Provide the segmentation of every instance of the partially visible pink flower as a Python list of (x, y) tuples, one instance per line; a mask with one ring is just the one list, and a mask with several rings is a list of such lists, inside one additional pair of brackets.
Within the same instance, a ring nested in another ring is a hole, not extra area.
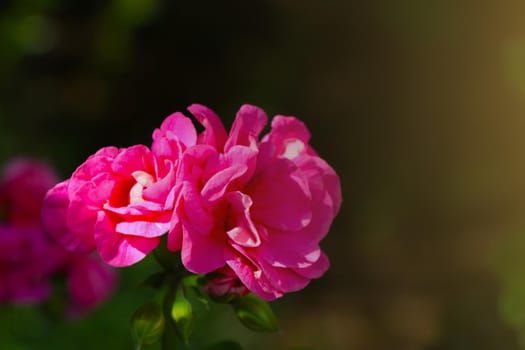
[(4, 211), (5, 222), (0, 224), (0, 303), (42, 303), (51, 297), (53, 279), (62, 276), (66, 278), (68, 286), (68, 300), (64, 300), (69, 316), (78, 316), (90, 310), (108, 297), (116, 286), (117, 278), (116, 273), (97, 258), (82, 254), (70, 253), (53, 241), (44, 231), (40, 217), (42, 202), (47, 190), (57, 182), (57, 175), (47, 164), (26, 158), (16, 158), (5, 165), (0, 177), (0, 211)]
[(223, 267), (213, 273), (212, 277), (204, 287), (204, 291), (210, 295), (219, 298), (226, 297), (230, 295), (237, 296), (241, 296), (248, 295), (249, 291), (243, 283), (239, 279), (235, 273), (228, 267)]
[(64, 267), (67, 280), (67, 286), (69, 297), (68, 306), (67, 310), (70, 317), (77, 317), (96, 307), (110, 296), (117, 286), (117, 277), (115, 271), (107, 265), (103, 263), (97, 258), (87, 255), (70, 253)]
[(247, 288), (264, 299), (271, 300), (290, 292), (304, 288), (311, 279), (320, 277), (329, 266), (328, 259), (319, 246), (319, 242), (326, 234), (341, 204), (341, 196), (339, 178), (332, 168), (316, 154), (309, 144), (310, 135), (303, 123), (293, 117), (278, 116), (273, 119), (271, 132), (260, 141), (259, 135), (268, 121), (265, 112), (255, 106), (245, 105), (239, 110), (229, 135), (225, 137), (224, 129), (217, 116), (205, 107), (193, 104), (189, 109), (205, 127), (205, 131), (200, 135), (198, 144), (189, 148), (184, 152), (177, 179), (180, 190), (177, 194), (172, 226), (168, 239), (168, 248), (175, 251), (180, 249), (183, 262), (186, 268), (195, 273), (209, 273), (228, 266), (238, 277)]
[(47, 164), (28, 158), (17, 158), (6, 164), (0, 177), (0, 210), (4, 211), (5, 220), (11, 223), (22, 224), (40, 224), (42, 200), (48, 189), (58, 182), (58, 178), (55, 173)]
[(78, 317), (93, 309), (109, 297), (117, 286), (117, 276), (115, 271), (95, 257), (87, 255), (68, 252), (48, 238), (40, 227), (0, 225), (0, 303), (34, 304), (44, 302), (51, 297), (52, 289), (52, 283), (57, 277), (65, 278), (67, 285), (67, 299), (61, 301), (65, 304), (68, 317)]
[(63, 264), (65, 251), (47, 239), (40, 227), (36, 226), (28, 226), (16, 227), (11, 225), (1, 224), (0, 229), (0, 302), (29, 303), (40, 303), (49, 297), (51, 290), (51, 279), (53, 275)]
[(40, 212), (42, 200), (47, 190), (55, 183), (57, 178), (54, 172), (47, 164), (28, 158), (17, 158), (5, 164), (0, 175), (0, 216), (4, 222), (0, 223), (0, 302), (37, 303), (47, 298), (51, 290), (49, 278), (62, 261), (62, 250), (50, 242), (43, 233), (40, 222)]

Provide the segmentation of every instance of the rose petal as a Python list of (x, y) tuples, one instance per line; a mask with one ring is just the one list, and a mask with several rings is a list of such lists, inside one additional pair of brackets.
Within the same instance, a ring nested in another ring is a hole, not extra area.
[(113, 224), (107, 215), (103, 211), (99, 211), (95, 227), (95, 231), (94, 235), (98, 250), (101, 257), (107, 264), (117, 267), (122, 267), (131, 265), (141, 260), (159, 244), (160, 238), (147, 238), (135, 236), (122, 235), (116, 232)]
[(183, 114), (179, 112), (175, 112), (166, 118), (162, 123), (160, 128), (155, 130), (153, 134), (154, 144), (159, 138), (164, 137), (170, 140), (179, 140), (185, 145), (189, 147), (195, 144), (197, 139), (197, 134), (194, 126), (190, 119)]
[(293, 270), (288, 268), (284, 268), (274, 267), (268, 264), (263, 261), (259, 261), (259, 263), (262, 268), (263, 273), (270, 282), (275, 288), (281, 292), (286, 293), (297, 291), (304, 289), (309, 283), (310, 279), (303, 276), (297, 273)]
[(319, 259), (321, 252), (317, 242), (312, 240), (301, 231), (292, 233), (286, 232), (270, 232), (266, 241), (257, 249), (257, 256), (272, 266), (277, 267), (299, 268), (309, 266)]
[(183, 204), (180, 205), (184, 206), (177, 212), (182, 216), (182, 220), (186, 223), (190, 223), (192, 233), (198, 233), (202, 235), (208, 235), (212, 231), (215, 224), (215, 218), (218, 216), (214, 216), (212, 212), (208, 211), (201, 197), (193, 183), (188, 182), (184, 182), (182, 186)]
[(101, 149), (91, 156), (75, 170), (71, 177), (73, 180), (69, 187), (70, 194), (71, 194), (77, 191), (77, 186), (81, 185), (85, 181), (90, 181), (94, 177), (100, 174), (105, 173), (111, 170), (111, 164), (114, 158), (118, 155), (119, 151), (116, 147), (106, 147)]
[(234, 249), (231, 248), (225, 251), (226, 264), (232, 269), (246, 287), (252, 292), (261, 298), (267, 301), (271, 301), (284, 295), (282, 292), (273, 288), (268, 280), (262, 275), (262, 271), (251, 262), (245, 258), (240, 256)]
[(192, 230), (192, 226), (183, 222), (183, 235), (181, 255), (182, 261), (185, 267), (193, 273), (202, 274), (211, 272), (225, 265), (224, 252), (225, 245), (224, 239), (220, 239), (220, 235), (217, 235), (211, 232), (206, 236)]
[[(58, 184), (48, 192), (44, 200), (42, 211), (42, 220), (47, 232), (58, 242), (68, 250), (82, 252), (89, 252), (95, 249), (95, 243), (92, 237), (88, 234), (77, 234), (71, 230), (68, 224), (68, 210), (70, 206), (70, 202), (68, 194), (69, 179)], [(88, 220), (87, 225), (93, 225), (95, 220)]]
[(141, 145), (136, 145), (126, 148), (120, 151), (111, 164), (111, 168), (114, 173), (122, 176), (129, 177), (136, 171), (140, 171), (152, 174), (154, 171), (154, 164), (153, 157), (148, 147)]
[(254, 220), (274, 229), (286, 231), (297, 231), (307, 226), (312, 218), (311, 203), (311, 196), (306, 181), (296, 166), (290, 161), (286, 159), (274, 159), (269, 166), (265, 169), (250, 183), (246, 193), (250, 195), (253, 201), (252, 216)]
[(209, 202), (213, 202), (217, 200), (222, 198), (227, 191), (230, 186), (235, 179), (243, 174), (248, 168), (242, 164), (237, 166), (224, 169), (218, 172), (208, 180), (201, 191), (201, 195), (203, 199)]
[(121, 222), (117, 223), (115, 227), (115, 231), (122, 234), (150, 238), (155, 237), (159, 237), (167, 233), (170, 227), (170, 223), (151, 222), (143, 221), (134, 221), (130, 222)]
[(312, 279), (320, 278), (329, 268), (330, 265), (328, 257), (322, 251), (319, 259), (314, 263), (307, 267), (299, 268), (295, 268), (294, 271), (299, 274), (307, 278)]
[(304, 123), (294, 117), (290, 116), (276, 115), (272, 120), (270, 133), (264, 137), (262, 141), (265, 142), (269, 141), (276, 146), (277, 154), (282, 154), (284, 146), (286, 145), (287, 140), (298, 140), (307, 145), (310, 139), (310, 133)]
[(199, 139), (198, 143), (203, 144), (212, 145), (217, 151), (222, 151), (227, 137), (226, 131), (219, 117), (209, 108), (199, 104), (193, 104), (187, 108), (204, 127), (206, 129), (199, 135), (198, 139)]
[(237, 113), (229, 135), (225, 145), (224, 150), (226, 152), (232, 147), (237, 145), (247, 146), (253, 148), (257, 148), (259, 135), (264, 128), (267, 122), (267, 115), (263, 110), (256, 106), (244, 104)]
[(227, 233), (228, 237), (236, 243), (245, 247), (258, 247), (261, 243), (261, 237), (250, 216), (250, 208), (253, 204), (250, 197), (238, 191), (229, 194), (227, 198), (230, 205), (229, 214), (228, 212), (229, 218), (228, 226), (233, 226)]

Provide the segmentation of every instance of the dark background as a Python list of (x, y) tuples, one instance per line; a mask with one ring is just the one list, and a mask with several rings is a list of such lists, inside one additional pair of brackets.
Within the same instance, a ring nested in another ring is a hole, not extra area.
[[(200, 333), (231, 334), (248, 349), (431, 349), (520, 349), (525, 339), (525, 137), (525, 5), (522, 1), (414, 0), (347, 1), (343, 0), (196, 1), (140, 0), (83, 1), (49, 0), (0, 1), (0, 162), (21, 154), (49, 160), (65, 178), (90, 154), (105, 145), (127, 146), (138, 143), (150, 144), (151, 133), (166, 116), (195, 102), (212, 107), (229, 126), (236, 111), (243, 102), (259, 105), (271, 114), (295, 115), (305, 121), (312, 133), (312, 144), (340, 175), (343, 189), (343, 207), (323, 245), (332, 262), (331, 271), (302, 291), (274, 303), (283, 331), (276, 335), (258, 335), (242, 330), (227, 309), (217, 311), (211, 324), (201, 325)], [(148, 294), (135, 287), (154, 265), (147, 261), (141, 266), (124, 269), (121, 290), (112, 301), (83, 321), (70, 325), (48, 321), (32, 308), (0, 308), (0, 342), (10, 349), (131, 348), (127, 328), (129, 316)]]

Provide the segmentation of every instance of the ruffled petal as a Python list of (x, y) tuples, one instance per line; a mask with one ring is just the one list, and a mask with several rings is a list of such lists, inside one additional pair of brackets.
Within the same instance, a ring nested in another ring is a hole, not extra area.
[(303, 289), (307, 286), (310, 281), (310, 279), (301, 275), (297, 273), (292, 269), (275, 267), (267, 264), (263, 261), (259, 261), (259, 263), (262, 268), (262, 272), (265, 277), (271, 282), (275, 289), (283, 293), (295, 292)]
[(290, 161), (286, 159), (274, 159), (267, 167), (254, 177), (254, 179), (248, 186), (246, 193), (250, 195), (254, 203), (252, 211), (252, 216), (256, 222), (262, 223), (266, 226), (279, 230), (288, 231), (297, 231), (307, 226), (311, 220), (312, 216), (311, 205), (311, 195), (306, 181), (296, 166)]
[[(70, 199), (68, 193), (69, 179), (58, 184), (49, 191), (43, 201), (42, 216), (42, 222), (47, 232), (58, 242), (64, 247), (70, 251), (85, 252), (89, 252), (95, 249), (95, 243), (92, 237), (89, 233), (95, 221), (95, 217), (88, 218), (87, 220), (80, 223), (80, 226), (88, 226), (86, 230), (78, 230), (74, 231), (70, 229), (68, 218), (68, 211), (70, 207)], [(81, 231), (83, 234), (76, 234)], [(84, 215), (80, 217), (86, 218)]]
[(227, 137), (226, 131), (220, 119), (217, 114), (207, 107), (199, 104), (192, 104), (187, 108), (198, 121), (204, 126), (205, 130), (198, 136), (198, 143), (210, 145), (219, 151), (222, 151)]
[(275, 157), (281, 157), (293, 160), (297, 157), (306, 155), (317, 156), (317, 154), (309, 144), (310, 134), (305, 124), (296, 118), (279, 115), (276, 115), (272, 121), (272, 128), (269, 134), (264, 137), (262, 141), (262, 145), (272, 145), (272, 151)]
[(320, 258), (321, 251), (317, 242), (312, 240), (300, 231), (298, 232), (270, 232), (266, 241), (257, 249), (257, 256), (272, 266), (286, 268), (299, 268), (309, 266)]
[(183, 224), (183, 235), (181, 257), (183, 263), (186, 268), (193, 273), (202, 274), (211, 272), (225, 265), (224, 252), (225, 244), (224, 239), (220, 239), (220, 234), (219, 236), (210, 231), (206, 236), (192, 230), (192, 226), (190, 225)]
[(170, 223), (151, 222), (145, 221), (132, 221), (130, 222), (120, 222), (116, 224), (115, 229), (116, 232), (122, 234), (148, 238), (159, 237), (167, 233), (170, 227)]
[(75, 179), (69, 186), (70, 195), (71, 194), (77, 191), (77, 187), (82, 184), (83, 181), (90, 181), (94, 177), (102, 173), (106, 173), (111, 171), (111, 165), (115, 157), (118, 155), (119, 151), (116, 147), (104, 147), (91, 156), (73, 172), (71, 179)]
[(267, 301), (272, 301), (284, 295), (281, 291), (275, 289), (263, 274), (261, 269), (256, 266), (253, 262), (243, 257), (236, 251), (232, 248), (225, 251), (226, 263), (232, 269), (246, 287), (252, 292), (261, 298)]
[(241, 145), (256, 149), (258, 146), (258, 139), (259, 135), (267, 123), (267, 115), (263, 110), (255, 106), (246, 104), (246, 105), (241, 106), (240, 110), (237, 112), (236, 117), (225, 145), (224, 150), (226, 153), (232, 147)]
[(300, 268), (295, 268), (294, 271), (298, 274), (310, 279), (315, 279), (319, 278), (328, 270), (330, 265), (329, 260), (325, 253), (321, 252), (318, 260), (309, 266)]
[(107, 264), (117, 267), (122, 267), (131, 265), (141, 260), (159, 244), (160, 238), (149, 238), (134, 236), (123, 235), (116, 232), (114, 225), (109, 218), (103, 211), (99, 211), (95, 227), (95, 231), (94, 235), (98, 250), (101, 257)]
[(153, 157), (148, 147), (141, 145), (134, 145), (120, 151), (111, 164), (111, 168), (114, 173), (126, 177), (131, 177), (135, 171), (143, 171), (150, 174), (154, 174), (154, 164)]
[(166, 118), (162, 123), (160, 128), (155, 130), (153, 134), (153, 144), (161, 138), (165, 138), (168, 140), (177, 140), (183, 143), (187, 147), (191, 146), (195, 144), (197, 139), (197, 134), (194, 126), (190, 119), (183, 114), (179, 112), (175, 112)]
[(227, 225), (232, 227), (227, 232), (228, 237), (237, 244), (246, 247), (256, 247), (261, 245), (261, 238), (257, 229), (250, 216), (250, 209), (253, 203), (250, 197), (238, 191), (228, 194), (227, 200), (230, 206), (228, 214), (228, 220)]

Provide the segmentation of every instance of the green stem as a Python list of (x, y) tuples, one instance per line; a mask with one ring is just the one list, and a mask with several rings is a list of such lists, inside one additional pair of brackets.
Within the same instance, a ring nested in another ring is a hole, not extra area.
[(176, 289), (180, 282), (181, 282), (182, 276), (177, 276), (178, 274), (174, 273), (168, 280), (165, 294), (163, 300), (163, 310), (165, 321), (165, 327), (161, 342), (161, 350), (168, 350), (176, 348), (177, 338), (177, 334), (175, 325), (173, 320), (171, 316), (171, 308), (175, 299), (176, 293)]
[(165, 326), (161, 341), (161, 350), (170, 350), (175, 349), (180, 342), (176, 327), (171, 315), (171, 311), (176, 295), (176, 291), (182, 280), (189, 273), (184, 267), (181, 262), (180, 255), (167, 250), (166, 248), (167, 244), (162, 244), (153, 251), (156, 261), (167, 274), (167, 276), (164, 282), (164, 291), (162, 299), (162, 308), (165, 320)]

